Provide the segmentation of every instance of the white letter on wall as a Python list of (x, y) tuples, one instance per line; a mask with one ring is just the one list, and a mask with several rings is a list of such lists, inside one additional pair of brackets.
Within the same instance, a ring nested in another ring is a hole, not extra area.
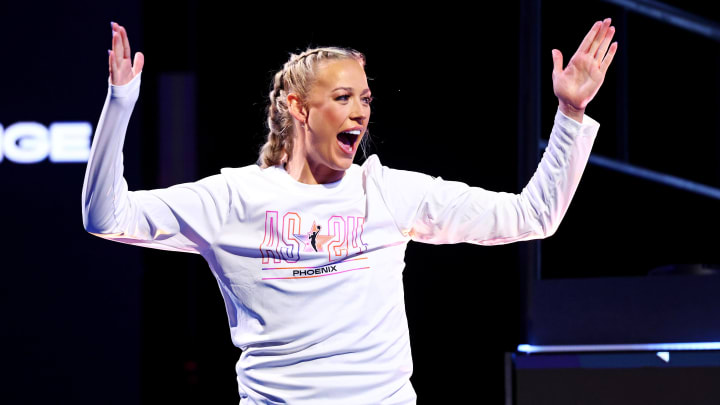
[(3, 127), (0, 123), (0, 162), (4, 161), (3, 160), (3, 145), (2, 141), (3, 137)]
[(91, 141), (92, 128), (89, 122), (61, 122), (51, 124), (49, 129), (50, 137), (50, 160), (53, 162), (87, 162), (89, 157)]
[(44, 125), (34, 122), (18, 122), (9, 126), (5, 131), (5, 135), (3, 141), (3, 146), (8, 159), (17, 163), (35, 163), (44, 160), (48, 155), (50, 148), (47, 129)]

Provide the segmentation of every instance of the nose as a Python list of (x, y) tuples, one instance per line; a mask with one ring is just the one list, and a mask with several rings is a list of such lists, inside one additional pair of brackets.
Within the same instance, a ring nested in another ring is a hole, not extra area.
[(367, 118), (369, 114), (369, 108), (366, 107), (358, 97), (355, 97), (352, 108), (350, 114), (350, 119), (355, 121), (362, 125)]

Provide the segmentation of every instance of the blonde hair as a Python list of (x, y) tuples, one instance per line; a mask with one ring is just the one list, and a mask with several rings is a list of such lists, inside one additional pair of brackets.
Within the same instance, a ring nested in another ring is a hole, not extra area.
[(297, 94), (302, 102), (305, 102), (315, 80), (319, 64), (326, 60), (353, 59), (365, 66), (365, 55), (353, 49), (334, 47), (319, 48), (309, 49), (299, 54), (292, 54), (281, 70), (275, 74), (269, 96), (269, 103), (267, 109), (267, 124), (269, 130), (266, 141), (260, 150), (260, 154), (257, 163), (264, 168), (282, 163), (285, 157), (289, 160), (293, 147), (294, 136), (293, 121), (287, 102), (287, 94), (292, 93)]

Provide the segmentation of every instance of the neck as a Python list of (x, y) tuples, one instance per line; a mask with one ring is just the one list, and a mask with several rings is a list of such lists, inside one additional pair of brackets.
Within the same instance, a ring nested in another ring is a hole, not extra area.
[(309, 151), (305, 142), (307, 135), (307, 128), (295, 119), (294, 128), (294, 134), (296, 134), (292, 147), (292, 152), (285, 166), (286, 172), (294, 179), (299, 182), (307, 184), (326, 184), (338, 181), (344, 176), (345, 171), (334, 169), (322, 164), (318, 163), (318, 159), (314, 159)]
[(285, 165), (285, 170), (292, 178), (299, 182), (307, 184), (326, 184), (338, 181), (344, 176), (345, 172), (341, 171), (333, 170), (325, 166), (319, 165), (314, 165), (309, 162), (305, 156), (297, 156), (294, 152), (292, 157)]

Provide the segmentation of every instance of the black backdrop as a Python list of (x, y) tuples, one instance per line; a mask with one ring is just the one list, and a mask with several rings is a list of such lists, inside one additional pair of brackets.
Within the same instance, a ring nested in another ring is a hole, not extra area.
[[(270, 78), (292, 52), (316, 45), (349, 45), (366, 53), (374, 101), (371, 129), (375, 151), (386, 166), (418, 171), (491, 189), (517, 192), (518, 92), (518, 2), (484, 4), (479, 12), (458, 6), (438, 5), (399, 10), (374, 5), (322, 8), (318, 5), (266, 6), (252, 10), (190, 0), (103, 5), (80, 1), (60, 4), (24, 2), (0, 4), (0, 44), (3, 51), (0, 124), (86, 120), (95, 125), (105, 95), (111, 20), (127, 26), (133, 48), (147, 54), (143, 86), (125, 148), (126, 175), (132, 189), (169, 186), (160, 175), (167, 123), (161, 111), (169, 102), (161, 84), (168, 75), (180, 74), (194, 84), (196, 126), (177, 138), (184, 144), (192, 137), (194, 179), (217, 173), (221, 167), (252, 164), (264, 134), (264, 110)], [(223, 305), (214, 280), (201, 257), (146, 250), (103, 241), (82, 231), (79, 206), (84, 164), (30, 164), (0, 163), (4, 217), (0, 340), (6, 360), (1, 394), (11, 403), (69, 402), (78, 403), (232, 403), (238, 400), (233, 366), (240, 352), (231, 345)], [(517, 245), (487, 248), (467, 245), (433, 246), (410, 243), (404, 282), (415, 367), (413, 382), (421, 403), (486, 400), (498, 403), (503, 396), (503, 353), (523, 342)], [(663, 251), (661, 260), (718, 261), (713, 247), (714, 201), (695, 201), (685, 193), (644, 191), (647, 186), (590, 166), (561, 230), (543, 245), (543, 277), (638, 276), (657, 263), (633, 255), (650, 237), (659, 242), (703, 230), (701, 249), (690, 243), (658, 244), (659, 249), (644, 249), (642, 257)], [(631, 97), (634, 162), (717, 186), (717, 45), (646, 19), (631, 20)], [(617, 15), (619, 8), (592, 1), (581, 8), (571, 2), (546, 2), (543, 6), (543, 134), (548, 133), (555, 107), (550, 85), (551, 47), (560, 48), (568, 59), (594, 20)], [(613, 156), (617, 71), (611, 68), (607, 82), (587, 112), (602, 123), (597, 151)], [(611, 258), (632, 256), (640, 265), (617, 266)], [(704, 163), (684, 148), (698, 142)], [(694, 216), (682, 220), (674, 208), (681, 204)], [(691, 2), (697, 12), (713, 18), (712, 10)], [(461, 279), (447, 277), (452, 269), (468, 274)], [(662, 233), (645, 225), (665, 223)], [(681, 131), (663, 131), (667, 126), (679, 126)], [(621, 228), (622, 241), (611, 241)], [(646, 209), (652, 203), (662, 215)]]
[[(0, 370), (0, 401), (9, 404), (60, 403), (138, 403), (140, 399), (141, 295), (142, 258), (139, 250), (118, 250), (119, 246), (89, 235), (82, 228), (81, 194), (85, 163), (51, 163), (48, 159), (32, 164), (19, 164), (6, 157), (0, 164), (2, 224), (2, 255), (0, 291), (0, 351), (3, 361)], [(120, 10), (102, 2), (30, 2), (1, 2), (0, 7), (0, 47), (3, 61), (0, 65), (0, 124), (5, 128), (19, 122), (36, 122), (46, 127), (55, 122), (80, 121), (96, 125), (107, 88), (107, 50), (110, 42), (110, 20), (123, 20), (131, 30), (141, 32), (139, 3), (127, 2)], [(127, 161), (127, 178), (132, 187), (139, 187), (139, 124), (136, 120), (130, 127), (128, 148), (134, 158)], [(138, 46), (142, 45), (142, 36), (137, 34)]]

